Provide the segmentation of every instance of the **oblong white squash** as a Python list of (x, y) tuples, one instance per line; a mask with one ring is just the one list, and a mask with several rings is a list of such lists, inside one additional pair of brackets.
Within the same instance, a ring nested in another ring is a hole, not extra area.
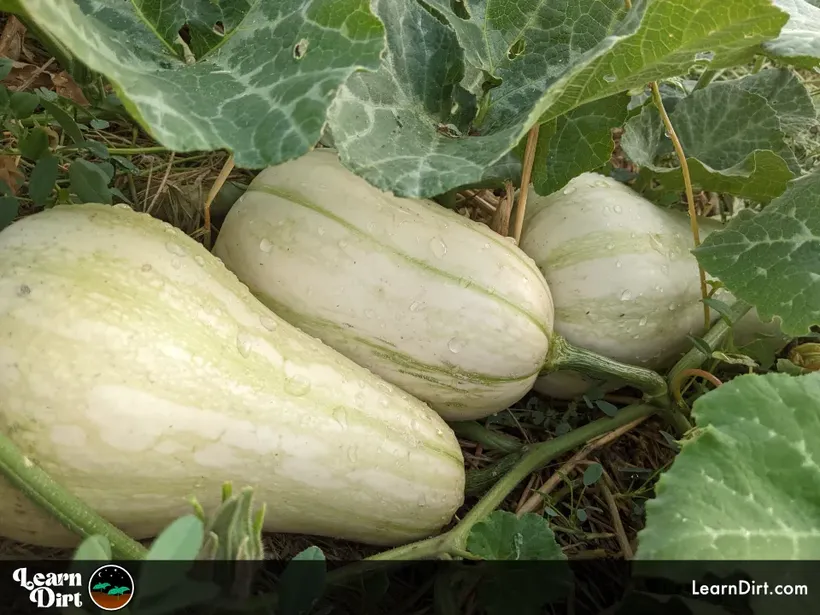
[[(255, 486), (258, 501), (267, 503), (265, 530), (324, 535), (382, 545), (401, 543), (434, 533), (449, 521), (463, 501), (464, 473), (462, 454), (453, 432), (433, 410), (269, 312), (219, 261), (196, 242), (165, 223), (126, 208), (91, 204), (57, 207), (19, 221), (0, 233), (0, 427), (35, 464), (135, 539), (153, 536), (178, 516), (192, 512), (186, 498), (196, 496), (208, 511), (219, 505), (222, 482)], [(63, 546), (77, 541), (0, 477), (0, 535), (33, 544)]]
[[(596, 173), (582, 173), (563, 188), (547, 196), (532, 196), (519, 245), (534, 260), (550, 286), (555, 306), (554, 330), (572, 344), (625, 363), (658, 370), (670, 367), (691, 344), (686, 335), (702, 335), (704, 331), (703, 311), (697, 261), (691, 251), (694, 246), (689, 219), (685, 213), (657, 206), (616, 180)], [(537, 391), (559, 398), (575, 397), (587, 391), (597, 380), (566, 370), (540, 377), (534, 386)], [(752, 329), (772, 332), (778, 325), (761, 323), (753, 310), (736, 325), (749, 336)], [(722, 226), (719, 222), (710, 219), (698, 219), (701, 238)], [(716, 298), (725, 298), (729, 294), (721, 291)], [(712, 311), (712, 322), (720, 316)]]
[(261, 172), (229, 212), (213, 251), (272, 311), (435, 408), (447, 420), (464, 420), (486, 416), (508, 407), (529, 391), (548, 353), (554, 311), (549, 289), (532, 260), (510, 242), (484, 226), (428, 201), (396, 197), (381, 191), (343, 167), (334, 151), (318, 149), (300, 158)]

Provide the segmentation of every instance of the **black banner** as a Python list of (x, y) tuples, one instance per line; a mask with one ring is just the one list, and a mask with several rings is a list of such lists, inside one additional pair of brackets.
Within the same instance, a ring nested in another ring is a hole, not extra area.
[(0, 595), (4, 613), (33, 613), (64, 608), (76, 615), (119, 611), (136, 615), (162, 615), (168, 613), (244, 613), (394, 615), (428, 613), (432, 615), (525, 615), (542, 613), (609, 614), (717, 615), (723, 613), (746, 615), (813, 613), (816, 591), (820, 592), (820, 562), (630, 562), (598, 559), (566, 561), (472, 562), (464, 561), (388, 562), (265, 561), (257, 562), (174, 562), (152, 561), (85, 562), (28, 560), (0, 560)]

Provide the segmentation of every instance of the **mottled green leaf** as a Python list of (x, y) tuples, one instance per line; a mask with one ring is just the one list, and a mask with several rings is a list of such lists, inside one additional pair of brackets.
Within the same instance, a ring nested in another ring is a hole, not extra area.
[[(781, 194), (799, 168), (785, 141), (777, 113), (763, 97), (732, 82), (717, 82), (692, 94), (679, 102), (669, 116), (686, 155), (693, 184), (700, 189), (733, 194), (759, 201), (767, 201)], [(627, 122), (621, 143), (625, 153), (640, 166), (651, 171), (664, 187), (677, 190), (683, 187), (682, 174), (672, 145), (656, 107), (648, 106)]]
[(817, 112), (808, 90), (796, 73), (787, 69), (767, 69), (730, 82), (746, 90), (762, 96), (775, 111), (785, 132), (792, 133), (804, 130), (816, 120)]
[(783, 195), (773, 201), (758, 214), (744, 209), (723, 228), (710, 234), (694, 252), (699, 263), (708, 273), (719, 279), (732, 294), (756, 307), (762, 321), (767, 323), (775, 315), (782, 320), (781, 328), (784, 333), (795, 336), (807, 334), (812, 325), (820, 324), (820, 170), (791, 182)]
[[(326, 111), (339, 85), (358, 69), (377, 69), (384, 42), (384, 29), (370, 11), (368, 0), (280, 0), (273, 2), (186, 0), (126, 2), (119, 0), (26, 0), (23, 6), (31, 19), (91, 69), (103, 74), (114, 83), (124, 106), (159, 143), (177, 151), (228, 149), (234, 153), (237, 166), (260, 168), (302, 155), (318, 141), (326, 118)], [(182, 25), (187, 23), (191, 46), (182, 46), (178, 33)], [(227, 29), (221, 33), (214, 30), (217, 20)]]
[[(405, 196), (434, 196), (464, 185), (502, 178), (504, 170), (493, 167), (518, 145), (535, 121), (547, 122), (585, 104), (667, 77), (679, 75), (698, 63), (720, 67), (753, 53), (762, 41), (775, 37), (788, 17), (765, 0), (635, 0), (627, 12), (624, 0), (478, 0), (464, 4), (443, 0), (373, 0), (374, 11), (386, 25), (388, 49), (378, 73), (356, 73), (341, 88), (329, 112), (330, 127), (343, 164), (378, 187)], [(502, 82), (491, 90), (487, 113), (476, 123), (467, 111), (478, 106), (474, 96), (464, 87), (465, 61)], [(459, 15), (453, 6), (466, 7), (468, 18)]]
[(790, 18), (787, 24), (783, 28), (780, 34), (775, 40), (764, 43), (763, 47), (771, 56), (788, 61), (805, 68), (820, 66), (820, 2), (816, 0), (773, 0), (774, 4), (789, 14)]
[(636, 560), (733, 560), (732, 568), (741, 560), (796, 560), (820, 558), (820, 463), (820, 415), (817, 411), (817, 401), (820, 397), (820, 373), (797, 377), (772, 373), (740, 376), (699, 398), (692, 407), (697, 429), (696, 435), (686, 441), (670, 469), (661, 476), (656, 488), (656, 497), (646, 504), (646, 527), (640, 532)]
[(533, 167), (533, 182), (536, 192), (543, 195), (550, 194), (567, 184), (571, 179), (584, 172), (596, 170), (610, 160), (613, 149), (612, 129), (621, 126), (627, 115), (627, 106), (631, 97), (626, 92), (591, 102), (579, 107), (541, 127)]

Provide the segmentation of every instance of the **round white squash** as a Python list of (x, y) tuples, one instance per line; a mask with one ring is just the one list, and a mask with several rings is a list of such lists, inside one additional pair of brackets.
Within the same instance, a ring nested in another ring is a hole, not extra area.
[[(703, 311), (697, 261), (691, 251), (694, 246), (689, 219), (685, 213), (657, 206), (616, 180), (594, 173), (583, 173), (569, 182), (563, 189), (545, 197), (533, 196), (525, 221), (520, 246), (535, 261), (550, 287), (555, 307), (555, 331), (572, 344), (625, 363), (658, 370), (670, 367), (691, 344), (686, 335), (704, 334)], [(553, 397), (568, 398), (582, 394), (598, 381), (575, 372), (564, 371), (538, 378), (534, 389)], [(778, 325), (762, 324), (753, 310), (736, 325), (748, 336), (752, 330), (767, 331)], [(699, 219), (700, 235), (704, 237), (721, 226), (717, 220)], [(715, 298), (725, 298), (729, 294), (721, 290)], [(712, 310), (712, 322), (720, 316)]]
[[(323, 535), (382, 545), (402, 543), (436, 533), (462, 504), (465, 477), (461, 451), (452, 430), (430, 408), (272, 314), (205, 248), (169, 225), (126, 208), (91, 204), (59, 207), (20, 220), (0, 233), (0, 427), (30, 460), (115, 525), (139, 540), (155, 535), (178, 516), (192, 512), (186, 498), (196, 496), (208, 512), (220, 503), (222, 482), (255, 487), (257, 501), (267, 503), (265, 530)], [(0, 535), (32, 544), (62, 546), (78, 541), (0, 477)]]
[(396, 197), (379, 190), (343, 167), (334, 151), (318, 149), (298, 159), (263, 171), (229, 212), (213, 250), (262, 302), (288, 321), (430, 405), (448, 420), (465, 420), (487, 416), (510, 406), (530, 390), (548, 353), (554, 310), (549, 288), (532, 260), (513, 244), (484, 226), (429, 201)]

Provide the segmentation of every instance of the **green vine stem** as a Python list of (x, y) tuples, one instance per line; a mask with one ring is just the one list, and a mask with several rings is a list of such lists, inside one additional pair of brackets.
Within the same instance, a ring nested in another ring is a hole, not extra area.
[(147, 553), (147, 549), (104, 519), (81, 500), (71, 494), (55, 481), (44, 471), (23, 454), (17, 446), (4, 434), (0, 433), (0, 470), (11, 483), (33, 502), (56, 518), (64, 527), (83, 538), (98, 535), (105, 537), (111, 544), (112, 552), (116, 558), (135, 560), (143, 559)]
[(522, 443), (517, 439), (502, 432), (494, 431), (475, 421), (466, 421), (462, 422), (455, 422), (448, 424), (457, 436), (477, 443), (483, 446), (485, 449), (496, 450), (506, 453), (513, 453), (521, 449)]
[(549, 355), (541, 374), (567, 369), (580, 372), (593, 376), (607, 379), (613, 377), (639, 389), (650, 399), (665, 397), (668, 391), (666, 380), (655, 371), (619, 362), (588, 350), (576, 347), (571, 344), (558, 334), (553, 334)]
[(487, 492), (497, 481), (499, 477), (504, 475), (511, 470), (529, 449), (529, 447), (523, 447), (516, 451), (508, 454), (486, 468), (468, 470), (466, 475), (465, 494), (469, 496), (480, 496)]

